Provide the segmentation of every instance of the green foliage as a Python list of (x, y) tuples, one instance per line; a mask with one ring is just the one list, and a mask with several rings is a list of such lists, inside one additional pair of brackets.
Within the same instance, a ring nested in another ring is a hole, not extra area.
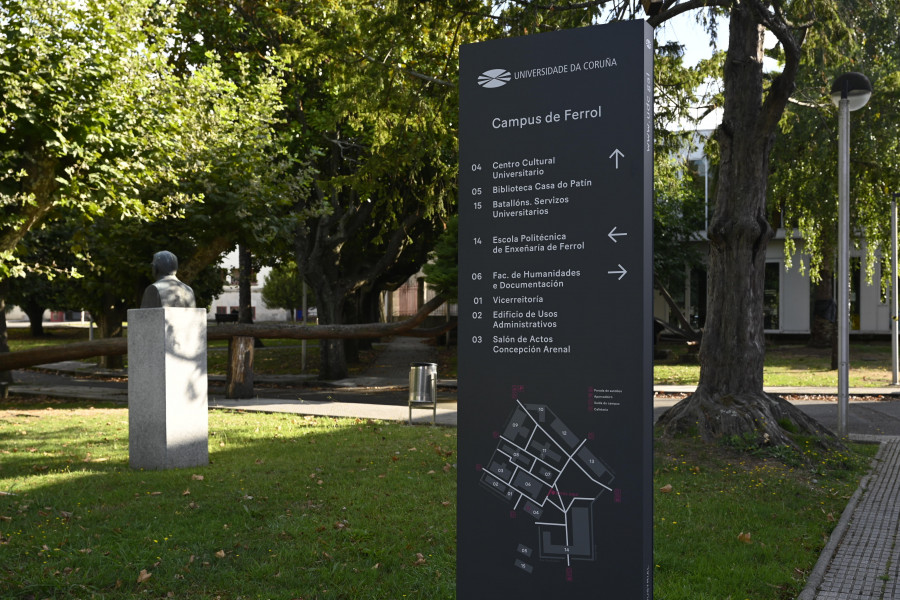
[[(159, 3), (147, 0), (54, 3), (52, 10), (42, 2), (27, 0), (13, 4), (0, 22), (0, 90), (0, 210), (0, 277), (19, 274), (35, 265), (18, 262), (14, 251), (26, 232), (48, 216), (79, 223), (67, 247), (80, 258), (82, 273), (123, 290), (132, 287), (133, 280), (113, 281), (107, 258), (94, 263), (94, 256), (127, 257), (123, 273), (147, 259), (123, 248), (111, 248), (103, 233), (120, 239), (130, 236), (165, 247), (179, 245), (192, 280), (240, 238), (257, 246), (278, 243), (302, 216), (292, 208), (306, 194), (310, 166), (288, 152), (282, 117), (282, 76), (276, 60), (260, 61), (249, 78), (247, 60), (232, 56), (227, 78), (213, 55), (179, 74), (170, 62), (174, 19), (182, 3)], [(172, 237), (144, 231), (142, 223), (163, 220)], [(115, 303), (132, 294), (130, 289), (113, 295)]]
[(837, 40), (826, 19), (824, 27), (812, 29), (798, 84), (797, 101), (789, 106), (781, 122), (781, 132), (773, 152), (769, 202), (774, 211), (782, 211), (787, 228), (799, 233), (803, 241), (799, 246), (790, 235), (786, 240), (787, 251), (799, 251), (800, 269), (807, 269), (815, 282), (823, 270), (834, 271), (831, 259), (837, 249), (837, 112), (828, 95), (835, 77), (846, 71), (862, 71), (872, 82), (875, 91), (866, 107), (851, 114), (851, 191), (851, 233), (859, 244), (864, 237), (870, 281), (873, 274), (875, 254), (879, 248), (889, 247), (889, 208), (892, 193), (900, 189), (900, 134), (896, 125), (900, 120), (900, 52), (897, 46), (900, 25), (895, 4), (885, 0), (868, 3), (849, 3), (830, 16), (846, 24), (847, 29)]
[(456, 302), (458, 295), (458, 215), (452, 215), (448, 221), (446, 228), (439, 238), (432, 253), (432, 260), (423, 267), (428, 283), (434, 286), (438, 293), (443, 294), (450, 301)]
[[(146, 180), (167, 175), (159, 166), (169, 160), (172, 149), (167, 141), (178, 126), (168, 118), (170, 106), (177, 106), (177, 96), (162, 53), (152, 40), (164, 38), (170, 21), (170, 8), (149, 0), (126, 0), (122, 2), (56, 2), (51, 5), (35, 0), (5, 3), (0, 21), (0, 218), (0, 250), (8, 260), (20, 239), (55, 205), (70, 205), (89, 215), (98, 215), (114, 205), (131, 214), (144, 214), (150, 210), (138, 201), (136, 190)], [(0, 275), (9, 275), (13, 267), (4, 259)]]
[(701, 264), (702, 258), (698, 245), (698, 232), (705, 229), (703, 181), (679, 155), (665, 154), (657, 155), (654, 173), (654, 274), (668, 289), (677, 289), (682, 286), (686, 268)]
[[(292, 310), (303, 307), (303, 292), (304, 282), (295, 262), (287, 261), (277, 265), (270, 271), (261, 291), (263, 301), (267, 306)], [(315, 300), (311, 290), (307, 290), (307, 306), (315, 305)]]

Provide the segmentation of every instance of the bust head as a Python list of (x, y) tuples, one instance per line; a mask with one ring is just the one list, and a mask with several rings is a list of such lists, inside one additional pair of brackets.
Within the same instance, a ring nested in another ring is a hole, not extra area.
[(168, 251), (161, 251), (154, 254), (151, 265), (155, 282), (147, 287), (142, 298), (141, 308), (179, 307), (196, 308), (196, 303), (193, 291), (189, 286), (179, 280), (175, 275), (178, 265), (176, 256)]
[(177, 258), (173, 253), (164, 250), (154, 254), (152, 261), (152, 269), (154, 279), (159, 279), (165, 276), (173, 275), (177, 272), (178, 266)]

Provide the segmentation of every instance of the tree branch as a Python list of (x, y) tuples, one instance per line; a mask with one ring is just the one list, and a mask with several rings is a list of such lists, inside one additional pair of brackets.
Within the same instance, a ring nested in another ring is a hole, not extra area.
[(670, 8), (666, 8), (657, 15), (648, 19), (647, 22), (654, 28), (666, 21), (685, 13), (696, 9), (717, 7), (720, 8), (728, 8), (733, 4), (733, 0), (689, 0), (686, 2), (678, 3), (671, 6)]
[(364, 53), (359, 53), (364, 59), (376, 64), (381, 64), (401, 73), (430, 82), (449, 87), (455, 87), (451, 82), (440, 79), (397, 65), (382, 62), (369, 55)]

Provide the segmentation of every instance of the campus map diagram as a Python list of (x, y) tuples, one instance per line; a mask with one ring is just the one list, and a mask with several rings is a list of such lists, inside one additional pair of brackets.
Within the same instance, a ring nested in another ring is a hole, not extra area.
[(588, 439), (577, 436), (545, 405), (523, 403), (517, 400), (516, 406), (498, 437), (499, 441), (489, 463), (482, 468), (481, 484), (497, 497), (508, 503), (513, 511), (521, 511), (532, 520), (537, 531), (537, 549), (533, 542), (519, 543), (514, 550), (514, 565), (519, 570), (530, 575), (534, 569), (534, 561), (565, 561), (568, 567), (573, 560), (595, 560), (595, 546), (593, 522), (593, 502), (603, 494), (613, 491), (611, 484), (615, 476), (608, 466), (591, 452), (587, 446)]

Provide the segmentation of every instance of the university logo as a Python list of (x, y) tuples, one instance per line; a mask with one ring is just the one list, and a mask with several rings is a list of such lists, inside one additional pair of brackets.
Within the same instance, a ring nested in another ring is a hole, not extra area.
[(488, 88), (495, 88), (503, 86), (511, 80), (511, 73), (505, 69), (491, 69), (478, 76), (478, 83), (481, 87)]

